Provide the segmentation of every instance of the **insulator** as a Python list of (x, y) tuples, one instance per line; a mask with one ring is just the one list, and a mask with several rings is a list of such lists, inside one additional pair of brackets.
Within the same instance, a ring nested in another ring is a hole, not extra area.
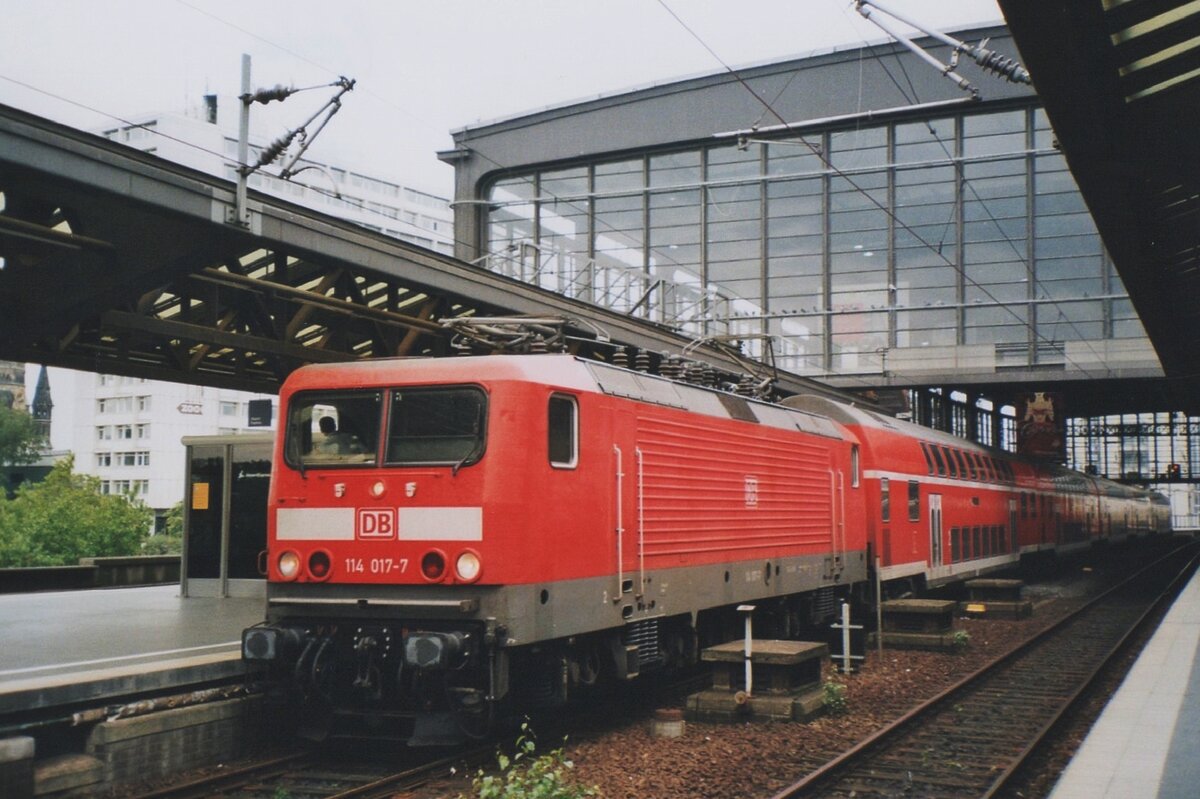
[(250, 96), (250, 102), (258, 102), (264, 105), (275, 100), (282, 101), (295, 92), (292, 88), (277, 84), (273, 89), (261, 89)]
[(673, 380), (679, 380), (682, 372), (680, 359), (674, 355), (664, 355), (661, 368), (661, 372), (663, 376)]
[(736, 393), (742, 396), (752, 396), (754, 392), (753, 378), (749, 374), (745, 374), (740, 377), (736, 390)]
[(628, 368), (629, 364), (628, 358), (628, 354), (625, 347), (617, 347), (613, 354), (613, 365), (624, 368)]
[(650, 357), (648, 352), (644, 350), (639, 350), (636, 355), (634, 363), (636, 371), (645, 372), (649, 372), (650, 366)]
[(296, 132), (291, 132), (272, 141), (261, 153), (257, 165), (259, 167), (272, 163), (290, 144)]
[(981, 68), (999, 75), (1014, 83), (1031, 83), (1030, 74), (1014, 59), (986, 48), (979, 47), (974, 58)]
[(533, 338), (529, 345), (529, 352), (533, 354), (544, 354), (548, 352), (548, 347), (544, 338), (539, 334)]

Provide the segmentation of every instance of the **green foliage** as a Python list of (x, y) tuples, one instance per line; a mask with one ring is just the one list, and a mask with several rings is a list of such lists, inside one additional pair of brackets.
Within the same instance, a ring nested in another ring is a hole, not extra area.
[(181, 554), (182, 548), (183, 522), (183, 504), (181, 500), (168, 510), (165, 516), (165, 525), (161, 531), (145, 539), (141, 545), (141, 553), (147, 555), (176, 555)]
[(182, 536), (157, 533), (144, 539), (141, 544), (140, 555), (180, 555), (182, 551)]
[(30, 464), (37, 459), (42, 445), (42, 441), (33, 417), (27, 412), (10, 408), (0, 403), (0, 465)]
[(541, 756), (536, 755), (536, 738), (526, 722), (521, 725), (521, 735), (517, 738), (514, 754), (510, 757), (500, 752), (497, 753), (498, 774), (490, 775), (481, 770), (472, 783), (478, 799), (582, 799), (599, 796), (597, 788), (577, 785), (568, 780), (568, 773), (573, 767), (573, 763), (565, 757), (564, 750), (560, 748)]
[(162, 534), (182, 538), (183, 532), (183, 502), (180, 501), (170, 508), (165, 515), (166, 522)]
[(952, 636), (952, 646), (956, 652), (962, 652), (968, 648), (971, 636), (966, 630), (956, 630)]
[(824, 706), (831, 715), (844, 715), (848, 710), (847, 690), (845, 685), (833, 680), (826, 680), (823, 684), (822, 689)]
[(0, 567), (71, 565), (83, 557), (123, 556), (140, 554), (142, 542), (150, 528), (153, 512), (139, 501), (122, 496), (101, 494), (99, 479), (73, 473), (73, 456), (58, 462), (43, 482), (21, 486), (13, 500), (0, 500)]

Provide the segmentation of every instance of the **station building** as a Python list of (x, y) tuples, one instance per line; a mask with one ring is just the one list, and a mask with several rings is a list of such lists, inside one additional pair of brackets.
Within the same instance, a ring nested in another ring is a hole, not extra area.
[[(1183, 462), (1185, 478), (1200, 472), (1189, 458), (1196, 422), (1160, 405), (1163, 370), (1073, 178), (1033, 88), (987, 73), (965, 57), (957, 69), (979, 92), (967, 93), (896, 42), (885, 42), (686, 78), (462, 128), (441, 158), (455, 167), (455, 255), (502, 273), (676, 328), (688, 335), (732, 337), (752, 356), (771, 355), (781, 368), (847, 389), (882, 392), (898, 388), (915, 420), (1011, 448), (1022, 394), (1043, 391), (1075, 420), (1104, 420), (1123, 413), (1126, 427), (1172, 421), (1170, 453), (1141, 438), (1063, 447), (1074, 467), (1149, 479), (1171, 472), (1166, 457)], [(995, 25), (950, 33), (1017, 59), (1020, 55), (1006, 27)], [(925, 39), (927, 51), (948, 62), (949, 47)], [(1095, 431), (1097, 424), (1076, 423), (1071, 430)]]

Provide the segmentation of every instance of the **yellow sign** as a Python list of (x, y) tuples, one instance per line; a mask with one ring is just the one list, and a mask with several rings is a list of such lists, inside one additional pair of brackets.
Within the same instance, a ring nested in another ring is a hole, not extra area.
[(980, 603), (970, 603), (966, 605), (966, 611), (970, 613), (984, 613), (988, 610), (986, 604)]
[(210, 484), (205, 482), (192, 483), (192, 502), (191, 504), (192, 510), (209, 510), (209, 492)]

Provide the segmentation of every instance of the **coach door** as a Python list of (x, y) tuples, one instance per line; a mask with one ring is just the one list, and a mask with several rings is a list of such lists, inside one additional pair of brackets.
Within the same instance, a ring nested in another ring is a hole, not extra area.
[[(1011, 552), (1020, 552), (1020, 541), (1018, 533), (1018, 519), (1017, 500), (1009, 497), (1008, 502), (1010, 544), (1009, 548)], [(1041, 523), (1044, 537), (1045, 524), (1044, 520), (1047, 513), (1043, 510), (1041, 517), (1043, 520)]]
[(950, 575), (951, 567), (944, 565), (943, 540), (942, 494), (929, 493), (928, 498), (929, 540), (930, 561), (929, 566), (930, 576), (934, 579)]

